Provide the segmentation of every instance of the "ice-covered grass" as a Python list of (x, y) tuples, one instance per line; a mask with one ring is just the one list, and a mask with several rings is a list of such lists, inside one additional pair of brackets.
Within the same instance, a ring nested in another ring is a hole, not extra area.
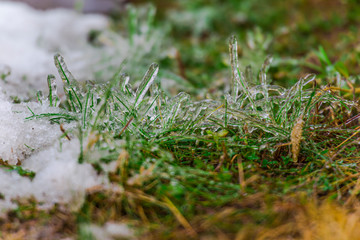
[[(70, 138), (79, 139), (77, 164), (81, 162), (85, 166), (90, 163), (97, 170), (98, 177), (89, 172), (81, 173), (93, 180), (86, 188), (99, 184), (108, 198), (99, 200), (97, 191), (90, 193), (83, 208), (92, 220), (92, 211), (85, 210), (96, 204), (110, 205), (108, 211), (115, 211), (111, 205), (114, 200), (116, 207), (124, 208), (120, 216), (148, 214), (155, 208), (158, 213), (156, 218), (166, 216), (165, 211), (173, 216), (166, 224), (180, 224), (190, 236), (196, 237), (198, 233), (185, 218), (203, 212), (192, 207), (204, 202), (204, 206), (214, 208), (230, 204), (235, 199), (241, 199), (246, 194), (258, 190), (258, 186), (250, 182), (251, 176), (244, 174), (247, 172), (259, 177), (255, 172), (262, 168), (272, 171), (285, 168), (279, 177), (284, 178), (291, 176), (292, 169), (301, 168), (305, 179), (311, 175), (317, 182), (321, 182), (327, 168), (335, 174), (346, 175), (351, 178), (355, 165), (333, 165), (333, 161), (342, 151), (336, 150), (352, 137), (355, 130), (348, 128), (338, 128), (329, 118), (329, 106), (336, 112), (345, 105), (344, 116), (351, 114), (355, 106), (353, 102), (340, 97), (331, 92), (331, 88), (316, 89), (312, 83), (315, 78), (311, 75), (301, 79), (293, 87), (286, 89), (275, 85), (271, 85), (267, 75), (270, 59), (266, 60), (256, 80), (253, 75), (239, 70), (237, 52), (237, 42), (234, 36), (230, 41), (230, 59), (232, 71), (231, 93), (224, 93), (223, 98), (194, 101), (191, 96), (183, 92), (173, 97), (167, 95), (161, 88), (161, 84), (157, 79), (159, 68), (157, 64), (151, 64), (137, 88), (133, 88), (128, 76), (120, 72), (116, 74), (110, 82), (100, 85), (81, 85), (68, 69), (62, 55), (55, 55), (54, 60), (63, 83), (65, 98), (61, 104), (62, 112), (33, 112), (29, 119), (46, 119), (55, 124), (67, 123)], [(50, 83), (50, 92), (55, 94), (40, 98), (42, 105), (51, 105), (51, 99), (57, 99), (56, 94), (51, 89), (55, 86)], [(331, 142), (322, 141), (324, 130), (339, 136)], [(269, 195), (291, 190), (278, 188), (275, 185), (265, 190)], [(119, 188), (108, 187), (110, 183), (100, 185), (101, 176), (108, 176), (111, 183), (118, 184)], [(328, 166), (307, 173), (307, 168), (317, 168), (324, 160)], [(261, 153), (278, 160), (269, 161), (266, 159), (258, 160)], [(176, 205), (183, 206), (185, 217), (179, 211)], [(332, 149), (329, 153), (318, 151), (325, 148)], [(300, 184), (307, 187), (312, 184), (306, 181)], [(348, 194), (348, 190), (342, 189), (339, 194)], [(331, 180), (334, 186), (338, 186), (336, 180)], [(117, 197), (124, 199), (120, 202), (115, 201)], [(304, 136), (311, 140), (303, 141)], [(261, 170), (265, 175), (267, 170)], [(187, 203), (181, 200), (187, 198)], [(236, 210), (230, 210), (235, 214)]]

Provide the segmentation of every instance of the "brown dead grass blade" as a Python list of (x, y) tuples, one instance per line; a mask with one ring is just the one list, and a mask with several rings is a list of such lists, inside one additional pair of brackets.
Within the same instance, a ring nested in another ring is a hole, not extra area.
[(303, 129), (304, 123), (302, 114), (296, 121), (296, 122), (291, 132), (291, 140), (292, 148), (293, 160), (294, 162), (298, 162), (298, 158), (300, 150), (300, 145), (302, 138)]

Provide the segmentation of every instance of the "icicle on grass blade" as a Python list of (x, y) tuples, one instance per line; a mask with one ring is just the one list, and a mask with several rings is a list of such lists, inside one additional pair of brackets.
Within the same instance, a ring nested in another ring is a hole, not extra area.
[(126, 86), (129, 82), (130, 78), (128, 74), (124, 73), (125, 74), (121, 74), (119, 78), (120, 78), (119, 81), (119, 83), (121, 91), (126, 92)]
[(96, 113), (96, 115), (92, 124), (92, 132), (95, 129), (99, 119), (100, 119), (100, 117), (107, 114), (111, 115), (111, 110), (112, 110), (109, 106), (111, 98), (113, 100), (114, 89), (113, 89), (115, 85), (118, 85), (121, 80), (121, 78), (119, 79), (115, 77), (110, 81), (110, 82), (102, 95), (100, 103), (97, 106), (95, 111)]
[(230, 47), (230, 59), (232, 70), (232, 90), (231, 88), (232, 93), (232, 97), (236, 103), (238, 97), (238, 93), (240, 89), (243, 93), (244, 92), (250, 103), (252, 108), (256, 113), (256, 115), (259, 115), (257, 111), (256, 106), (252, 97), (249, 91), (249, 90), (246, 80), (245, 82), (245, 78), (239, 69), (238, 62), (237, 45), (237, 41), (235, 36), (232, 36), (230, 40), (229, 49)]
[(82, 120), (83, 120), (82, 127), (85, 129), (87, 121), (87, 119), (88, 111), (87, 113), (88, 105), (91, 94), (90, 90), (89, 89), (86, 95), (85, 102), (85, 103)]
[[(315, 75), (313, 74), (309, 74), (304, 77), (300, 79), (299, 84), (298, 97), (298, 101), (302, 104), (304, 101), (305, 96), (306, 92), (304, 89), (304, 88), (307, 84), (311, 82), (315, 79)], [(294, 121), (298, 118), (303, 114), (304, 108), (298, 108), (294, 115), (293, 113), (293, 117), (292, 121)]]
[(163, 127), (164, 129), (171, 128), (179, 111), (181, 106), (184, 102), (186, 103), (189, 101), (190, 97), (187, 93), (181, 92), (173, 98), (171, 100), (169, 104), (167, 104), (166, 109), (167, 110), (163, 111), (163, 118), (164, 122)]
[(157, 75), (159, 68), (157, 64), (155, 63), (153, 63), (149, 68), (144, 77), (139, 87), (136, 92), (136, 96), (134, 105), (135, 109), (140, 104), (144, 97), (147, 92), (154, 81)]
[(129, 105), (128, 101), (123, 97), (124, 96), (118, 95), (113, 96), (120, 102), (119, 107), (124, 110), (121, 111), (123, 111), (127, 110), (125, 111), (130, 112), (130, 107), (127, 105)]
[(273, 60), (272, 56), (267, 56), (263, 64), (262, 65), (259, 76), (260, 80), (262, 86), (266, 85), (266, 86), (271, 84), (270, 80), (266, 75), (268, 71)]
[(63, 57), (59, 54), (55, 54), (54, 59), (55, 65), (58, 70), (58, 71), (63, 82), (69, 85), (70, 85), (71, 82), (75, 81), (75, 79), (72, 74), (68, 69)]
[(252, 68), (249, 64), (247, 67), (246, 65), (245, 72), (245, 81), (249, 83), (257, 83), (255, 79), (254, 81), (254, 77), (253, 73)]
[(263, 91), (263, 95), (265, 100), (264, 107), (263, 105), (266, 115), (268, 116), (270, 115), (271, 103), (269, 100), (269, 93), (268, 86), (270, 83), (269, 79), (267, 77), (267, 73), (270, 67), (270, 65), (272, 61), (272, 57), (270, 56), (268, 56), (262, 66), (259, 75), (259, 77)]
[(75, 112), (77, 109), (74, 103), (76, 99), (76, 104), (81, 113), (82, 109), (82, 104), (78, 95), (74, 89), (71, 85), (76, 82), (76, 81), (71, 73), (68, 69), (63, 57), (59, 54), (55, 54), (54, 59), (55, 65), (58, 70), (60, 76), (62, 80), (63, 81), (65, 94), (67, 95), (67, 99), (69, 102), (70, 108), (71, 106)]
[(159, 96), (160, 95), (155, 95), (157, 96), (152, 97), (150, 101), (148, 102), (148, 106), (147, 106), (145, 111), (144, 112), (143, 117), (145, 117), (148, 113), (151, 108), (155, 105), (156, 101)]
[(230, 87), (231, 95), (234, 101), (236, 101), (239, 89), (239, 85), (238, 84), (240, 76), (238, 72), (238, 60), (237, 45), (237, 41), (235, 36), (232, 36), (229, 43), (230, 59), (231, 67), (232, 71), (232, 75)]
[(56, 107), (58, 106), (59, 98), (57, 94), (57, 90), (56, 79), (54, 75), (50, 74), (50, 76), (49, 74), (47, 80), (49, 91), (49, 93), (48, 98), (50, 107)]

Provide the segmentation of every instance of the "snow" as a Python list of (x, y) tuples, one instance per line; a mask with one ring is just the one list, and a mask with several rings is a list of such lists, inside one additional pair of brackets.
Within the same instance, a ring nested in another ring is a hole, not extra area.
[(25, 2), (35, 8), (40, 9), (46, 9), (58, 7), (66, 8), (70, 8), (71, 9), (75, 7), (78, 9), (82, 10), (84, 12), (109, 12), (114, 10), (121, 10), (119, 9), (122, 5), (122, 0), (12, 0), (14, 1), (18, 1)]
[[(105, 177), (97, 174), (91, 165), (87, 163), (79, 164), (78, 159), (80, 148), (79, 140), (72, 136), (70, 141), (65, 138), (61, 138), (62, 133), (58, 125), (43, 119), (25, 120), (32, 115), (31, 111), (37, 114), (62, 111), (58, 108), (52, 107), (35, 102), (30, 102), (18, 104), (13, 103), (9, 96), (30, 96), (35, 90), (47, 88), (46, 78), (49, 73), (58, 76), (53, 60), (54, 53), (59, 52), (64, 56), (72, 73), (79, 79), (84, 79), (92, 78), (94, 74), (94, 66), (100, 58), (96, 58), (103, 49), (96, 49), (87, 42), (88, 32), (92, 29), (105, 30), (108, 25), (108, 19), (100, 15), (81, 15), (73, 11), (58, 9), (46, 11), (34, 10), (27, 6), (19, 3), (0, 1), (0, 71), (7, 66), (11, 68), (11, 75), (7, 77), (5, 81), (0, 80), (0, 160), (13, 165), (20, 164), (22, 168), (37, 173), (33, 179), (21, 176), (15, 171), (9, 171), (5, 168), (0, 168), (0, 214), (17, 207), (14, 200), (35, 197), (41, 208), (51, 208), (55, 203), (70, 206), (72, 210), (78, 209), (84, 200), (86, 189), (100, 185), (106, 186), (107, 182)], [(71, 129), (72, 125), (65, 125), (65, 129)]]
[(93, 224), (89, 225), (86, 225), (82, 227), (84, 231), (91, 233), (91, 234), (95, 239), (102, 240), (123, 239), (136, 239), (134, 235), (135, 235), (132, 229), (125, 224), (120, 223), (108, 222), (101, 227)]
[(88, 188), (102, 184), (105, 180), (100, 176), (98, 176), (90, 164), (78, 164), (79, 143), (69, 142), (63, 144), (62, 151), (58, 150), (58, 143), (32, 156), (24, 161), (23, 168), (28, 170), (32, 170), (36, 172), (36, 177), (32, 180), (21, 176), (15, 172), (0, 171), (0, 184), (1, 194), (5, 197), (0, 202), (0, 208), (3, 212), (7, 209), (17, 207), (11, 200), (16, 199), (35, 197), (39, 203), (39, 207), (44, 208), (52, 207), (54, 203), (68, 205), (72, 211), (79, 208), (83, 202), (86, 190)]
[(62, 151), (58, 151), (58, 144), (56, 144), (50, 148), (40, 152), (27, 160), (24, 164), (24, 168), (32, 170), (36, 172), (36, 176), (32, 182), (32, 191), (29, 193), (34, 195), (40, 202), (44, 202), (51, 206), (51, 203), (68, 203), (72, 210), (75, 210), (80, 207), (84, 199), (86, 189), (105, 183), (105, 179), (97, 174), (91, 165), (87, 163), (79, 164), (78, 160), (80, 145), (78, 141), (72, 139), (72, 142), (67, 142), (63, 144)]
[(79, 80), (92, 78), (93, 72), (91, 70), (101, 57), (99, 53), (100, 50), (89, 44), (87, 40), (90, 30), (104, 30), (108, 27), (109, 23), (108, 19), (104, 16), (95, 14), (86, 15), (82, 15), (71, 10), (61, 9), (56, 9), (45, 11), (35, 10), (22, 3), (12, 2), (0, 2), (0, 44), (1, 48), (0, 59), (0, 65), (5, 65), (11, 67), (11, 74), (8, 80), (9, 84), (3, 86), (10, 95), (24, 95), (35, 90), (46, 89), (46, 79), (48, 74), (52, 74), (56, 75), (57, 71), (53, 62), (53, 57), (55, 53), (60, 52), (65, 58), (73, 73)]
[[(24, 160), (28, 156), (30, 155), (33, 150), (38, 151), (37, 150), (51, 145), (62, 134), (58, 126), (52, 125), (46, 121), (41, 119), (37, 120), (27, 121), (24, 119), (32, 115), (25, 105), (16, 105), (9, 102), (3, 94), (0, 94), (0, 133), (1, 131), (0, 140), (0, 158), (4, 161), (8, 161), (8, 163), (13, 165)], [(36, 113), (46, 112), (46, 108), (36, 103), (27, 104), (32, 110), (38, 112)]]
[(47, 208), (53, 206), (54, 203), (66, 204), (75, 209), (81, 206), (87, 188), (106, 183), (104, 176), (98, 176), (90, 164), (79, 164), (78, 159), (80, 148), (79, 141), (75, 138), (70, 141), (66, 139), (58, 140), (62, 134), (58, 125), (52, 124), (42, 119), (26, 120), (24, 119), (32, 114), (26, 107), (29, 106), (35, 113), (50, 112), (55, 112), (59, 110), (55, 108), (46, 107), (37, 103), (29, 103), (25, 105), (13, 104), (6, 100), (4, 94), (0, 94), (0, 141), (0, 158), (8, 163), (13, 165), (21, 162), (21, 168), (37, 173), (33, 180), (21, 176), (14, 171), (10, 172), (0, 168), (0, 192), (4, 198), (0, 202), (0, 212), (4, 212), (7, 209), (17, 207), (12, 201), (14, 199), (35, 197), (41, 203), (40, 207)]

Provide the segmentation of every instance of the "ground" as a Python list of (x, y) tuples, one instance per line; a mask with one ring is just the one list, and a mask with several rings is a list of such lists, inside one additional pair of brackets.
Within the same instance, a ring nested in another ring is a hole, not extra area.
[[(43, 172), (34, 162), (46, 159), (50, 151), (58, 167), (66, 170), (58, 175), (83, 177), (79, 178), (62, 177), (54, 191), (55, 199), (44, 198), (45, 205), (38, 200), (45, 192), (37, 187), (37, 193), (22, 195), (22, 190), (4, 192), (2, 198), (13, 207), (3, 212), (1, 223), (1, 237), (5, 239), (271, 239), (359, 239), (359, 146), (358, 129), (359, 109), (359, 48), (358, 43), (359, 7), (356, 1), (291, 0), (286, 2), (261, 0), (257, 1), (181, 1), (171, 4), (160, 0), (144, 5), (144, 1), (134, 1), (122, 12), (109, 13), (109, 26), (90, 32), (84, 44), (90, 45), (88, 54), (103, 57), (90, 62), (86, 77), (82, 80), (80, 68), (72, 67), (76, 62), (68, 51), (70, 62), (60, 54), (55, 55), (54, 60), (57, 82), (49, 80), (49, 87), (41, 90), (46, 94), (15, 96), (5, 92), (2, 99), (5, 110), (20, 108), (22, 112), (11, 111), (19, 123), (49, 126), (59, 133), (51, 139), (54, 146), (36, 145), (35, 153), (27, 147), (24, 155), (4, 148), (1, 156), (4, 175), (18, 178), (33, 188)], [(10, 161), (14, 155), (23, 157), (21, 162)], [(6, 77), (4, 73), (3, 89), (12, 89), (6, 87)], [(63, 156), (70, 159), (66, 169)], [(11, 202), (10, 196), (21, 196)], [(70, 196), (63, 201), (61, 195)], [(54, 91), (56, 86), (64, 91)]]

